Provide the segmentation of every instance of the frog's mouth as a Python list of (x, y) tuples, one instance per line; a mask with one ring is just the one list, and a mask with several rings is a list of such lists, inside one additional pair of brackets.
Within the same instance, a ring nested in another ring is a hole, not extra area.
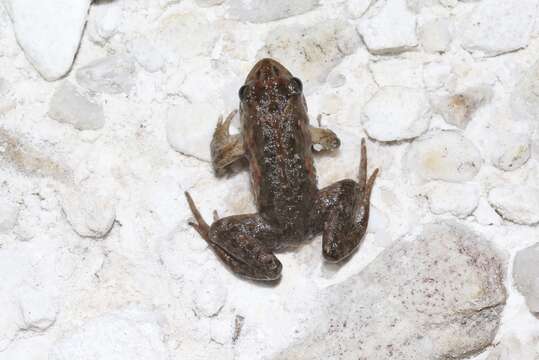
[(252, 82), (265, 82), (272, 79), (291, 79), (292, 75), (284, 66), (277, 61), (273, 59), (269, 58), (264, 58), (256, 63), (252, 69), (246, 77), (245, 84)]

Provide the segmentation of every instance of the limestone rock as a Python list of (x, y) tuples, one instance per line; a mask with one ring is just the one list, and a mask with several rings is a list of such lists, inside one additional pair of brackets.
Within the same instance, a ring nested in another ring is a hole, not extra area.
[(219, 277), (215, 274), (210, 272), (202, 275), (199, 282), (201, 286), (195, 290), (195, 293), (193, 298), (195, 310), (199, 316), (212, 317), (218, 314), (225, 304), (227, 297), (227, 289), (224, 285)]
[(373, 5), (362, 18), (358, 26), (358, 31), (362, 36), (370, 52), (377, 54), (400, 53), (411, 49), (417, 46), (418, 42), (416, 34), (416, 18), (414, 14), (408, 10), (406, 0), (382, 0)]
[(228, 3), (230, 17), (239, 20), (257, 23), (269, 22), (272, 21), (286, 18), (304, 13), (313, 9), (318, 6), (320, 0), (260, 0), (256, 1), (246, 0), (229, 0)]
[(216, 6), (221, 4), (226, 0), (195, 0), (195, 2), (198, 6), (203, 7), (207, 7)]
[(521, 76), (511, 96), (511, 109), (514, 120), (521, 121), (532, 121), (536, 122), (539, 121), (538, 113), (539, 115), (539, 62), (536, 62)]
[(474, 211), (478, 204), (480, 194), (478, 187), (470, 184), (449, 183), (443, 182), (435, 182), (428, 193), (429, 206), (432, 213), (440, 215), (439, 214), (449, 213), (459, 218), (464, 218), (468, 216)]
[(399, 241), (382, 253), (359, 274), (322, 291), (320, 298), (327, 300), (327, 304), (311, 318), (312, 326), (297, 342), (274, 358), (278, 360), (304, 358), (320, 360), (325, 359), (353, 360), (362, 359), (376, 360), (399, 359), (457, 359), (485, 349), (493, 340), (500, 321), (506, 294), (503, 282), (503, 260), (487, 242), (464, 226), (447, 223), (426, 225), (417, 239), (411, 242)]
[(467, 50), (471, 52), (479, 52), (487, 56), (493, 56), (517, 50), (526, 47), (529, 42), (536, 14), (537, 0), (509, 0), (501, 2), (497, 0), (482, 0), (474, 9), (469, 16), (463, 19), (462, 40), (462, 46)]
[(424, 180), (440, 180), (454, 182), (462, 182), (472, 180), (480, 170), (482, 163), (482, 159), (480, 153), (473, 143), (466, 138), (458, 131), (445, 131), (437, 130), (428, 133), (417, 139), (409, 146), (404, 156), (404, 162), (405, 170), (409, 175), (418, 177)]
[(431, 117), (430, 106), (427, 98), (423, 91), (404, 87), (383, 87), (369, 101), (365, 106), (362, 118), (362, 122), (365, 129), (369, 136), (380, 141), (394, 141), (414, 138), (427, 131), (429, 126)]
[(3, 0), (12, 20), (17, 40), (29, 61), (45, 79), (51, 81), (56, 80), (68, 73), (72, 66), (75, 55), (78, 50), (81, 37), (86, 21), (90, 0)]
[(5, 197), (0, 191), (0, 195), (2, 198), (0, 201), (0, 234), (6, 233), (12, 229), (16, 225), (19, 214), (19, 204), (12, 200)]
[(526, 298), (526, 302), (531, 312), (539, 316), (539, 266), (537, 265), (539, 261), (539, 243), (519, 251), (515, 256), (513, 268), (513, 275), (516, 287), (524, 296)]
[(87, 89), (92, 91), (112, 94), (125, 93), (129, 93), (135, 82), (134, 78), (136, 70), (133, 60), (126, 56), (117, 55), (94, 61), (87, 65), (78, 69), (76, 73), (76, 77), (78, 84)]
[(522, 185), (512, 186), (508, 185), (493, 188), (489, 193), (488, 200), (492, 207), (504, 218), (515, 223), (527, 225), (532, 225), (539, 222), (539, 189), (534, 187)]
[(118, 1), (95, 1), (91, 9), (87, 30), (92, 41), (98, 44), (103, 44), (115, 35), (122, 20), (122, 4)]
[(373, 0), (348, 0), (346, 3), (346, 12), (351, 18), (355, 19), (359, 18), (367, 11)]
[(269, 33), (266, 44), (258, 53), (256, 57), (271, 57), (286, 63), (287, 68), (293, 73), (301, 76), (306, 94), (312, 91), (312, 85), (324, 82), (332, 69), (341, 62), (344, 57), (353, 53), (360, 44), (360, 39), (357, 33), (343, 22), (335, 20), (330, 20), (313, 26), (287, 25), (278, 27)]
[(80, 93), (74, 85), (67, 81), (59, 85), (51, 99), (48, 113), (49, 117), (60, 122), (70, 124), (78, 130), (97, 130), (102, 128), (105, 122), (103, 109), (101, 105), (90, 101), (87, 97)]
[(530, 159), (531, 153), (531, 137), (527, 134), (519, 134), (508, 131), (504, 131), (497, 134), (492, 134), (488, 141), (490, 152), (490, 157), (494, 166), (505, 171), (512, 171), (521, 168)]
[(20, 312), (22, 319), (22, 329), (38, 332), (46, 331), (55, 321), (58, 311), (58, 306), (54, 299), (45, 290), (26, 285), (17, 290), (18, 294), (18, 301)]
[(471, 120), (478, 108), (490, 100), (493, 95), (489, 87), (477, 86), (479, 87), (473, 87), (452, 95), (442, 97), (435, 101), (434, 109), (444, 118), (444, 120), (448, 123), (464, 129)]
[(448, 49), (451, 41), (451, 35), (449, 29), (449, 19), (445, 17), (439, 17), (430, 20), (422, 24), (419, 28), (418, 35), (420, 44), (425, 51), (432, 53), (443, 53)]
[(164, 341), (164, 335), (161, 329), (157, 318), (154, 314), (136, 311), (130, 309), (106, 314), (87, 321), (80, 328), (68, 333), (55, 344), (49, 355), (50, 360), (76, 359), (81, 360), (109, 359), (122, 360), (168, 360), (169, 356)]

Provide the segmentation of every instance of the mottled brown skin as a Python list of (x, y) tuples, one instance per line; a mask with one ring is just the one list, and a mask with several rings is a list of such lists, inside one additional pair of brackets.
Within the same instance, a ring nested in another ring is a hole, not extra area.
[(337, 263), (352, 254), (364, 236), (368, 224), (370, 195), (378, 169), (367, 180), (366, 141), (361, 142), (361, 158), (358, 182), (349, 179), (340, 181), (320, 190), (318, 189), (313, 159), (313, 144), (319, 144), (325, 151), (339, 147), (340, 141), (332, 131), (310, 126), (301, 81), (275, 60), (263, 59), (254, 66), (240, 90), (240, 116), (242, 128), (241, 134), (230, 135), (228, 129), (235, 112), (231, 113), (224, 121), (220, 118), (211, 143), (212, 163), (217, 175), (223, 174), (229, 165), (244, 157), (248, 160), (253, 191), (258, 211), (254, 214), (237, 215), (215, 220), (210, 226), (205, 222), (188, 193), (185, 193), (196, 222), (190, 223), (208, 243), (225, 264), (234, 272), (242, 276), (256, 280), (274, 280), (280, 278), (282, 266), (273, 251), (301, 241), (319, 233), (323, 232), (323, 254), (326, 260)]

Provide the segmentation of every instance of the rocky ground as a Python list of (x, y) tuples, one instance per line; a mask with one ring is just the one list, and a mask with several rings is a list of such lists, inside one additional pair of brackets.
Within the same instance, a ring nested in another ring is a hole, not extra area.
[[(100, 0), (0, 0), (0, 157), (0, 358), (8, 360), (181, 359), (268, 359), (414, 359), (539, 360), (539, 152), (539, 31), (538, 0)], [(223, 216), (254, 211), (247, 173), (216, 179), (209, 163), (209, 141), (218, 117), (238, 107), (237, 91), (254, 61), (265, 56), (277, 58), (303, 81), (312, 122), (320, 113), (322, 125), (335, 131), (343, 142), (339, 152), (317, 156), (316, 163), (320, 186), (357, 174), (360, 139), (367, 136), (370, 169), (382, 168), (372, 196), (372, 213), (368, 232), (358, 252), (342, 265), (323, 262), (320, 236), (300, 248), (278, 254), (284, 266), (281, 282), (261, 285), (231, 275), (187, 223), (191, 216), (182, 193), (189, 189), (208, 220), (214, 208)]]

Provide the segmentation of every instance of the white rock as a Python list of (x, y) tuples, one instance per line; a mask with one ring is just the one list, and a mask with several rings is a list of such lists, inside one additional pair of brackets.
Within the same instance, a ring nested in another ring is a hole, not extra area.
[(398, 53), (412, 49), (418, 45), (418, 41), (416, 35), (416, 18), (414, 14), (408, 10), (406, 0), (382, 0), (373, 5), (362, 18), (358, 26), (358, 30), (370, 52), (377, 54)]
[(218, 314), (226, 303), (228, 291), (222, 280), (219, 276), (212, 272), (207, 272), (201, 276), (199, 283), (200, 285), (195, 291), (193, 298), (193, 304), (197, 315), (208, 317), (212, 317)]
[(432, 53), (443, 53), (448, 49), (451, 41), (451, 35), (449, 29), (449, 19), (446, 17), (438, 17), (422, 24), (419, 28), (418, 35), (420, 44), (425, 51)]
[(29, 61), (45, 79), (51, 81), (59, 79), (70, 70), (76, 53), (79, 47), (81, 37), (86, 21), (90, 0), (42, 0), (38, 1), (30, 0), (3, 0), (12, 20), (17, 40)]
[(60, 122), (70, 124), (79, 130), (97, 130), (102, 128), (105, 122), (104, 113), (102, 106), (91, 101), (77, 90), (75, 86), (67, 80), (58, 86), (51, 99), (48, 113), (49, 117)]
[(248, 0), (229, 0), (228, 3), (230, 17), (234, 19), (251, 22), (258, 23), (268, 22), (286, 18), (305, 13), (313, 9), (318, 6), (320, 0), (260, 0), (256, 1)]
[(93, 41), (99, 44), (103, 44), (114, 35), (115, 35), (122, 20), (122, 4), (118, 1), (95, 1), (91, 9), (88, 25), (88, 31), (90, 36)]
[(181, 0), (159, 0), (160, 6), (163, 9), (165, 9), (172, 5), (177, 4), (181, 2)]
[(431, 62), (423, 65), (423, 82), (426, 88), (430, 90), (435, 90), (440, 88), (444, 86), (450, 77), (452, 69), (450, 65), (446, 63), (440, 62)]
[(532, 225), (539, 222), (539, 189), (534, 187), (521, 185), (511, 186), (494, 187), (488, 194), (488, 200), (492, 207), (504, 218), (508, 220), (519, 224)]
[(84, 237), (101, 238), (105, 236), (111, 229), (114, 223), (116, 216), (116, 200), (113, 195), (103, 188), (98, 184), (85, 185), (75, 189), (67, 188), (62, 193), (61, 206), (67, 220), (71, 225), (75, 232)]
[(49, 328), (56, 320), (57, 314), (59, 310), (58, 305), (52, 296), (44, 290), (36, 288), (32, 286), (25, 285), (17, 289), (17, 295), (22, 323), (21, 329), (38, 332), (42, 332)]
[(213, 109), (213, 105), (206, 103), (199, 103), (195, 104), (172, 107), (167, 111), (166, 134), (169, 145), (175, 150), (185, 155), (192, 156), (200, 160), (209, 162), (211, 160), (210, 149), (211, 138), (217, 122), (218, 114), (217, 110)]
[(507, 131), (496, 134), (492, 134), (487, 140), (488, 146), (490, 150), (490, 157), (494, 166), (502, 170), (507, 171), (515, 170), (523, 166), (529, 159), (531, 155), (531, 137), (527, 134), (518, 134)]
[(511, 109), (514, 120), (521, 121), (532, 121), (536, 122), (539, 121), (538, 113), (539, 115), (539, 61), (531, 66), (522, 76), (519, 80), (514, 90), (511, 95)]
[(129, 50), (139, 65), (143, 67), (147, 71), (151, 73), (157, 72), (163, 68), (165, 60), (161, 53), (159, 49), (155, 47), (153, 43), (147, 38), (143, 36), (140, 36), (133, 39), (129, 44)]
[(539, 316), (539, 266), (537, 265), (539, 262), (539, 243), (521, 250), (515, 256), (513, 268), (513, 275), (516, 287), (524, 296), (529, 309), (533, 313)]
[(465, 227), (451, 224), (428, 224), (415, 241), (397, 241), (374, 260), (361, 272), (340, 283), (324, 289), (319, 297), (323, 306), (307, 317), (312, 325), (305, 331), (300, 332), (290, 347), (271, 358), (275, 360), (295, 359), (386, 360), (391, 358), (403, 360), (424, 359), (460, 359), (484, 349), (494, 340), (506, 298), (503, 275), (504, 262), (488, 242)]
[(65, 337), (57, 342), (49, 354), (48, 360), (64, 360), (68, 359), (87, 360), (105, 359), (124, 360), (170, 360), (164, 341), (164, 334), (160, 327), (156, 316), (150, 313), (146, 313), (130, 311), (119, 311), (101, 316), (87, 321), (79, 328), (66, 333)]
[(415, 88), (421, 88), (423, 85), (421, 77), (422, 67), (421, 63), (406, 59), (392, 58), (382, 60), (369, 62), (368, 66), (376, 82), (380, 87), (389, 86), (399, 86)]
[(431, 114), (428, 100), (424, 92), (416, 89), (401, 87), (383, 87), (369, 101), (365, 106), (362, 118), (362, 123), (369, 136), (380, 141), (395, 141), (415, 138), (427, 131), (430, 123)]
[(495, 347), (485, 360), (511, 360), (515, 359), (530, 360), (539, 360), (539, 345), (534, 345), (538, 342), (533, 340), (528, 344), (523, 344), (516, 336), (505, 336), (500, 340), (498, 341)]
[(493, 56), (509, 52), (523, 48), (528, 45), (536, 14), (537, 0), (509, 0), (501, 2), (497, 0), (482, 0), (474, 9), (469, 16), (463, 19), (461, 38), (463, 47), (470, 52), (479, 52), (487, 56)]
[(311, 92), (314, 86), (325, 81), (331, 70), (341, 62), (345, 56), (353, 53), (360, 44), (360, 39), (354, 29), (341, 21), (328, 20), (323, 23), (308, 27), (297, 25), (285, 25), (276, 28), (269, 33), (266, 44), (257, 54), (257, 58), (270, 57), (282, 61), (291, 72), (300, 76), (304, 83), (305, 93)]
[[(6, 233), (15, 227), (17, 223), (18, 218), (19, 214), (19, 204), (13, 201), (8, 198), (3, 198), (0, 202), (0, 233)], [(0, 196), (2, 195), (0, 192)]]
[(203, 7), (207, 7), (216, 6), (221, 4), (224, 3), (225, 0), (195, 0), (195, 2), (198, 6)]
[(480, 194), (477, 186), (470, 184), (465, 184), (441, 182), (437, 182), (432, 185), (428, 192), (428, 197), (429, 207), (432, 213), (440, 215), (441, 214), (449, 213), (459, 218), (464, 218), (470, 215), (476, 208), (478, 204)]
[(404, 156), (405, 171), (412, 176), (416, 176), (424, 180), (440, 180), (452, 182), (462, 182), (472, 180), (480, 170), (482, 163), (482, 158), (477, 148), (458, 131), (443, 131), (437, 130), (428, 133), (414, 141), (408, 148)]
[(362, 16), (367, 10), (371, 4), (373, 0), (348, 0), (346, 3), (346, 12), (351, 18), (356, 19)]
[(477, 207), (474, 212), (473, 216), (474, 215), (478, 223), (484, 225), (488, 226), (493, 225), (501, 225), (502, 221), (500, 217), (496, 212), (489, 204), (487, 200), (482, 198), (479, 202)]
[(466, 128), (467, 124), (472, 120), (473, 116), (479, 107), (490, 101), (493, 95), (491, 88), (484, 86), (476, 86), (452, 95), (445, 96), (433, 101), (435, 111), (441, 115), (447, 123), (454, 125), (462, 129)]
[(102, 92), (111, 94), (124, 93), (129, 93), (135, 82), (135, 75), (136, 69), (132, 59), (126, 56), (116, 55), (94, 61), (87, 65), (76, 70), (76, 77), (78, 84), (87, 89), (97, 92)]

